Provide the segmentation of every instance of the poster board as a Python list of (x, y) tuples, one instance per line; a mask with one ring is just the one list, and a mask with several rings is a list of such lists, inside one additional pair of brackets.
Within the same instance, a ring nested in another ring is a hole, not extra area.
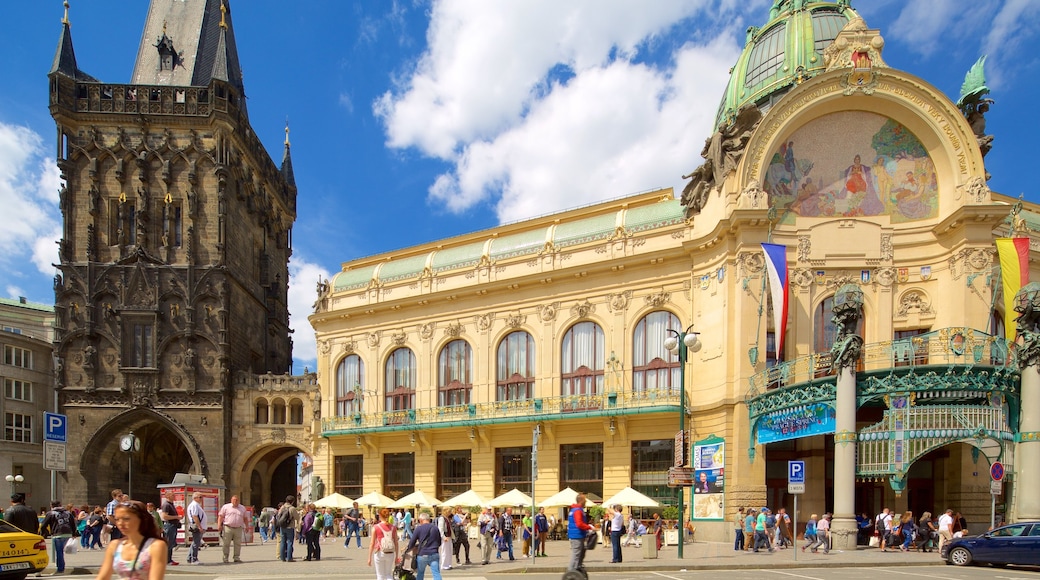
[(725, 441), (721, 438), (715, 436), (693, 443), (692, 464), (694, 472), (693, 489), (693, 504), (692, 515), (693, 519), (712, 520), (724, 520), (724, 500), (725, 480), (724, 475), (725, 453)]

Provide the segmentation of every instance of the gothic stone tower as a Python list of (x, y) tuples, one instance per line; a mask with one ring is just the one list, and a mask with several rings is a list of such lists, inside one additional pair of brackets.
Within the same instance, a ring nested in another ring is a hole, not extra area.
[[(287, 305), (288, 263), (297, 196), (287, 138), (281, 167), (275, 164), (250, 127), (228, 0), (152, 0), (130, 85), (108, 84), (86, 74), (77, 67), (66, 6), (62, 33), (49, 77), (50, 110), (57, 127), (57, 162), (64, 182), (59, 199), (64, 222), (60, 250), (60, 274), (55, 279), (56, 323), (56, 381), (61, 404), (69, 418), (68, 468), (62, 498), (78, 503), (102, 503), (114, 487), (138, 497), (154, 497), (157, 483), (168, 483), (177, 471), (202, 475), (215, 484), (226, 484), (233, 445), (232, 423), (235, 385), (248, 374), (287, 372), (292, 364)], [(132, 431), (141, 441), (140, 451), (129, 456), (120, 449), (121, 438)]]

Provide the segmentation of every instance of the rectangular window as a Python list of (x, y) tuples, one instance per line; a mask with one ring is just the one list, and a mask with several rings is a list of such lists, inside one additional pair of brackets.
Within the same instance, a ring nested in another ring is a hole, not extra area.
[(589, 443), (587, 444), (565, 444), (560, 446), (560, 487), (570, 487), (577, 491), (583, 491), (603, 498), (603, 443)]
[(438, 487), (436, 491), (436, 497), (446, 500), (461, 494), (471, 488), (471, 450), (453, 450), (449, 451), (437, 451), (437, 477)]
[(182, 243), (182, 210), (180, 201), (163, 204), (163, 232), (162, 245), (168, 247), (181, 247)]
[(396, 500), (415, 491), (415, 476), (414, 453), (386, 453), (384, 457), (384, 495)]
[(28, 402), (33, 402), (33, 386), (31, 382), (9, 379), (5, 379), (5, 398), (12, 400), (16, 400)]
[(8, 441), (31, 443), (33, 442), (32, 431), (32, 416), (16, 413), (9, 412), (5, 414), (5, 432), (4, 439)]
[(679, 488), (672, 488), (668, 486), (668, 471), (674, 464), (674, 440), (670, 439), (663, 440), (632, 441), (632, 462), (631, 466), (632, 480), (631, 486), (638, 491), (654, 499), (664, 505), (677, 505)]
[(355, 498), (364, 495), (362, 478), (363, 472), (363, 455), (350, 455), (348, 456), (336, 456), (334, 459), (335, 492), (348, 497)]
[(150, 321), (132, 320), (127, 322), (126, 335), (126, 346), (127, 354), (124, 365), (128, 367), (151, 368), (155, 367), (154, 356), (154, 324)]
[(928, 347), (927, 343), (920, 339), (915, 341), (914, 338), (927, 333), (928, 329), (895, 330), (892, 346), (892, 354), (894, 366), (924, 365), (928, 363)]
[(496, 449), (495, 495), (499, 495), (516, 488), (530, 496), (532, 492), (531, 461), (532, 447), (513, 447)]
[(19, 328), (7, 326), (3, 326), (3, 331), (8, 332), (15, 334), (22, 334), (22, 330)]
[(30, 350), (8, 345), (4, 345), (4, 364), (29, 369), (33, 369), (33, 354)]
[(109, 214), (108, 245), (126, 245), (134, 242), (136, 234), (136, 220), (135, 207), (133, 203), (125, 202), (120, 202), (117, 198), (109, 201)]

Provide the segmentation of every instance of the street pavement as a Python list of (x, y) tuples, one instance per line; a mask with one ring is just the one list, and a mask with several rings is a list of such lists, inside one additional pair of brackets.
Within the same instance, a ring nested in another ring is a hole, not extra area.
[[(900, 552), (881, 552), (874, 548), (813, 554), (792, 549), (755, 553), (733, 551), (732, 543), (696, 542), (684, 545), (684, 558), (679, 560), (676, 546), (665, 546), (656, 558), (645, 558), (641, 547), (623, 547), (623, 564), (610, 564), (611, 548), (600, 546), (586, 555), (586, 568), (591, 576), (602, 572), (614, 578), (636, 572), (671, 572), (702, 570), (730, 570), (871, 567), (942, 566), (938, 553)], [(245, 544), (242, 549), (242, 563), (223, 564), (221, 547), (209, 546), (200, 553), (201, 566), (187, 565), (187, 549), (179, 545), (173, 558), (181, 564), (167, 568), (168, 576), (191, 575), (215, 578), (243, 578), (298, 577), (302, 575), (347, 576), (372, 577), (375, 571), (366, 566), (369, 538), (364, 538), (363, 548), (344, 548), (342, 540), (328, 539), (322, 546), (321, 561), (303, 561), (307, 548), (297, 543), (294, 550), (295, 562), (282, 562), (277, 559), (276, 542)], [(474, 542), (471, 546), (472, 565), (462, 565), (444, 572), (444, 577), (460, 579), (492, 575), (535, 574), (562, 574), (568, 566), (570, 555), (568, 541), (550, 541), (547, 545), (547, 558), (523, 559), (516, 545), (515, 561), (493, 559), (490, 565), (482, 566)], [(104, 551), (83, 551), (66, 556), (66, 575), (96, 575), (103, 557)], [(56, 575), (52, 557), (50, 566), (41, 576)]]

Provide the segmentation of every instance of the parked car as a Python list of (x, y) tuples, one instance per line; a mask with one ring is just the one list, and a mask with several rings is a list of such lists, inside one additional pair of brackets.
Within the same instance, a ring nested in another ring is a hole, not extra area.
[(947, 564), (966, 566), (974, 563), (995, 565), (1000, 567), (1010, 564), (1040, 566), (1040, 522), (1020, 522), (1003, 526), (979, 535), (956, 538), (944, 544), (940, 554)]
[(49, 560), (46, 540), (38, 534), (26, 532), (6, 521), (0, 520), (0, 580), (24, 580), (28, 574), (41, 572), (48, 566)]

